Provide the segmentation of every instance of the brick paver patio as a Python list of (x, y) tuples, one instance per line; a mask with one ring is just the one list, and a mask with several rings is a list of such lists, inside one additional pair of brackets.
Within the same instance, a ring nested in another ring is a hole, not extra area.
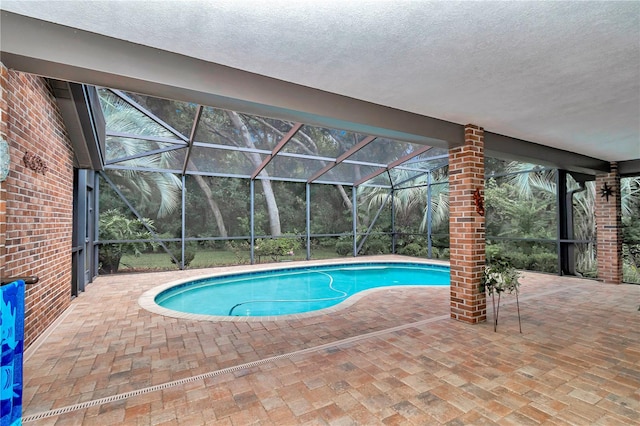
[(469, 325), (449, 319), (449, 288), (385, 289), (368, 294), (346, 310), (304, 318), (259, 322), (211, 322), (164, 317), (139, 308), (138, 299), (143, 292), (164, 282), (206, 274), (206, 270), (99, 277), (72, 305), (62, 318), (25, 352), (24, 416), (26, 424), (87, 425), (309, 424), (352, 425), (386, 424), (617, 425), (640, 424), (640, 285), (606, 285), (594, 281), (525, 272), (520, 300), (523, 334), (519, 334), (514, 296), (505, 296), (497, 334), (493, 331), (490, 300), (488, 323)]

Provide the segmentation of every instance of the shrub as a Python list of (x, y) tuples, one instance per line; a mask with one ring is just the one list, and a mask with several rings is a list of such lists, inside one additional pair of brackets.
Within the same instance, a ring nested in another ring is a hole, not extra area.
[(419, 245), (418, 243), (410, 243), (405, 246), (399, 249), (397, 253), (404, 255), (418, 257), (423, 256), (425, 255), (427, 250)]
[[(190, 264), (194, 259), (196, 255), (196, 252), (192, 249), (185, 249), (184, 263), (184, 267), (186, 267), (190, 265)], [(170, 259), (172, 264), (179, 264), (181, 260), (180, 258), (180, 254), (176, 255), (177, 263), (172, 256)]]
[(249, 258), (247, 254), (250, 250), (250, 245), (248, 241), (240, 240), (232, 240), (226, 242), (225, 247), (229, 251), (233, 252), (236, 259), (235, 264), (241, 265), (249, 263)]
[(295, 251), (300, 249), (301, 245), (298, 239), (292, 238), (275, 238), (273, 239), (260, 239), (255, 242), (255, 254), (259, 256), (269, 256), (274, 261), (278, 261), (281, 256), (293, 256)]
[(547, 251), (541, 247), (533, 247), (528, 253), (524, 253), (521, 248), (515, 248), (500, 244), (492, 244), (486, 246), (486, 258), (489, 263), (502, 260), (507, 262), (513, 267), (518, 269), (552, 273), (557, 272), (557, 265), (558, 259), (556, 253)]
[(439, 250), (438, 257), (436, 258), (441, 259), (447, 259), (447, 261), (450, 257), (450, 249), (448, 248), (443, 248)]
[(346, 256), (353, 252), (353, 242), (347, 241), (345, 240), (341, 241), (339, 240), (335, 245), (336, 253), (341, 256)]
[(390, 252), (390, 248), (388, 244), (378, 239), (375, 239), (371, 241), (366, 241), (362, 249), (362, 254), (369, 255), (381, 254), (385, 254)]
[[(101, 214), (99, 220), (99, 235), (101, 240), (137, 240), (152, 239), (151, 233), (148, 229), (154, 230), (153, 222), (149, 219), (144, 218), (141, 220), (128, 218), (117, 210), (111, 209)], [(144, 249), (155, 249), (156, 243), (138, 242), (123, 243), (101, 244), (99, 251), (99, 272), (108, 274), (117, 273), (119, 268), (121, 258), (124, 253), (133, 254), (138, 257)]]
[(623, 278), (624, 282), (631, 283), (640, 284), (640, 269), (634, 265), (630, 263), (625, 262), (623, 265)]
[(551, 272), (549, 273), (557, 272), (558, 266), (558, 256), (554, 253), (538, 253), (531, 256), (531, 261), (528, 266), (528, 269), (541, 272)]
[(336, 245), (334, 239), (330, 238), (319, 238), (321, 239), (312, 239), (312, 248), (313, 246), (314, 240), (317, 242), (317, 247), (326, 248), (330, 248)]

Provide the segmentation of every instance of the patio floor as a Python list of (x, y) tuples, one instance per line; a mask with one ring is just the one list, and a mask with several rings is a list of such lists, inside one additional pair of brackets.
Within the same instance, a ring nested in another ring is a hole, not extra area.
[(143, 292), (165, 282), (206, 274), (214, 270), (183, 271), (98, 277), (51, 328), (25, 352), (23, 421), (28, 424), (74, 425), (78, 424), (185, 425), (309, 424), (354, 425), (386, 424), (615, 425), (640, 424), (640, 285), (605, 285), (594, 281), (530, 273), (523, 274), (520, 304), (523, 332), (519, 334), (514, 296), (504, 296), (497, 333), (493, 331), (491, 305), (488, 300), (489, 322), (471, 326), (449, 319), (449, 288), (391, 288), (370, 293), (345, 310), (309, 317), (272, 321), (213, 322), (164, 317), (141, 309), (137, 300)]

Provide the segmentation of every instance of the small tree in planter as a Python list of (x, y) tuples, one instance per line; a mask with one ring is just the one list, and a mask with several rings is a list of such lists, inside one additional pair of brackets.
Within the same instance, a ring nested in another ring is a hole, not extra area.
[[(481, 286), (481, 291), (485, 291), (491, 295), (493, 308), (494, 320), (494, 333), (497, 329), (498, 319), (501, 295), (504, 292), (510, 293), (515, 293), (517, 308), (520, 334), (522, 332), (518, 297), (520, 284), (519, 281), (520, 273), (505, 260), (496, 260), (485, 267), (483, 274)], [(495, 295), (498, 294), (498, 301), (496, 307)]]

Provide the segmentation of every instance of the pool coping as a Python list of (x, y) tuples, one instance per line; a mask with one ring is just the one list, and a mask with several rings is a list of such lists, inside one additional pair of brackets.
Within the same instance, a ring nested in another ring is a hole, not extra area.
[[(138, 306), (152, 313), (168, 317), (191, 320), (223, 322), (257, 322), (291, 320), (320, 316), (338, 312), (347, 308), (373, 292), (382, 291), (396, 290), (400, 287), (386, 286), (365, 290), (355, 294), (339, 304), (330, 307), (309, 312), (274, 316), (257, 316), (253, 317), (241, 316), (225, 316), (187, 313), (173, 310), (159, 306), (154, 299), (161, 293), (173, 287), (190, 282), (212, 278), (258, 272), (285, 270), (295, 268), (338, 265), (342, 264), (383, 263), (415, 263), (438, 266), (450, 266), (448, 261), (413, 258), (409, 257), (396, 259), (368, 257), (354, 258), (342, 258), (279, 263), (274, 263), (254, 265), (243, 265), (233, 268), (238, 270), (228, 270), (173, 281), (156, 286), (144, 292), (138, 299)], [(424, 289), (430, 287), (415, 285), (402, 285), (401, 289), (419, 288)], [(439, 288), (444, 286), (433, 286)]]

